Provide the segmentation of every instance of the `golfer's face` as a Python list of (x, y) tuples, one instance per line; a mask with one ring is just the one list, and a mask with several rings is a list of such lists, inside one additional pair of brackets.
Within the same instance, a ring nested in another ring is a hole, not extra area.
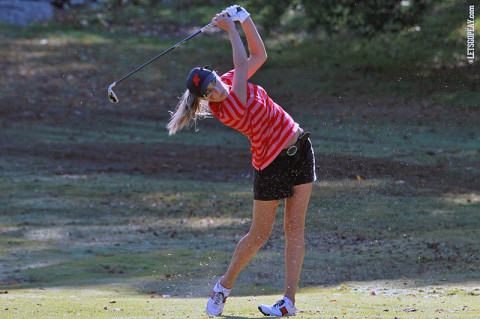
[(227, 88), (221, 81), (217, 76), (214, 80), (209, 83), (206, 93), (207, 95), (206, 99), (209, 101), (214, 102), (220, 102), (224, 100), (225, 100), (228, 95), (228, 91)]

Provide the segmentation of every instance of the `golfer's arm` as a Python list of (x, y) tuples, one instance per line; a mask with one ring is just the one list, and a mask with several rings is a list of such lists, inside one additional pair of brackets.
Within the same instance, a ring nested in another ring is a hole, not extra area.
[(248, 17), (242, 24), (247, 40), (250, 53), (250, 57), (248, 59), (248, 74), (247, 79), (251, 77), (263, 64), (267, 60), (267, 55), (265, 47), (262, 39), (258, 32), (256, 27), (251, 18), (252, 17)]
[(232, 88), (242, 103), (246, 105), (247, 95), (247, 82), (248, 64), (246, 51), (242, 41), (238, 32), (234, 27), (233, 29), (229, 31), (229, 35), (232, 46), (234, 68), (235, 70), (233, 79)]

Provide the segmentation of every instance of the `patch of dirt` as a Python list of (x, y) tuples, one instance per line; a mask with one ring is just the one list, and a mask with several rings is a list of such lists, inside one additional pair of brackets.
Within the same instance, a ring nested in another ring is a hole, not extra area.
[(45, 169), (50, 170), (55, 174), (74, 174), (98, 172), (120, 172), (128, 174), (145, 174), (149, 175), (162, 174), (179, 174), (196, 179), (211, 180), (230, 180), (242, 177), (248, 177), (251, 172), (251, 156), (248, 150), (227, 149), (219, 147), (210, 147), (207, 152), (204, 146), (192, 145), (187, 147), (161, 143), (149, 144), (102, 144), (86, 143), (81, 145), (58, 144), (35, 144), (28, 148), (15, 144), (5, 145), (0, 150), (1, 156), (32, 156), (49, 160), (50, 167)]
[[(145, 174), (150, 175), (177, 174), (190, 179), (231, 181), (238, 179), (250, 179), (252, 170), (251, 161), (251, 155), (247, 149), (227, 149), (219, 146), (206, 148), (200, 145), (191, 145), (187, 147), (180, 145), (157, 143), (104, 144), (96, 143), (88, 143), (76, 145), (62, 144), (33, 144), (28, 149), (17, 143), (11, 143), (3, 146), (0, 150), (0, 155), (7, 156), (35, 157), (47, 160), (50, 166), (44, 168), (55, 174), (83, 174), (103, 172), (120, 172), (128, 174)], [(363, 179), (384, 178), (396, 181), (401, 181), (411, 185), (445, 190), (468, 191), (479, 190), (479, 177), (474, 175), (465, 175), (460, 178), (456, 175), (449, 172), (446, 166), (427, 166), (411, 165), (386, 158), (378, 159), (359, 157), (350, 157), (334, 155), (316, 154), (316, 168), (318, 179), (323, 180), (348, 178), (355, 179), (359, 176)]]

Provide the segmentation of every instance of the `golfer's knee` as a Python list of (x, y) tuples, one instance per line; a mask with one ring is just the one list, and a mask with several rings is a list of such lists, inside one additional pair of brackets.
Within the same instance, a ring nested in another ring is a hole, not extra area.
[(251, 242), (256, 246), (262, 246), (266, 241), (269, 238), (271, 231), (267, 231), (263, 232), (249, 232), (247, 235), (250, 241)]
[(294, 235), (296, 236), (285, 236), (285, 240), (287, 245), (293, 245), (300, 248), (304, 248), (305, 247), (305, 243), (304, 236)]
[(303, 241), (304, 239), (304, 224), (290, 223), (285, 225), (285, 237), (287, 241)]

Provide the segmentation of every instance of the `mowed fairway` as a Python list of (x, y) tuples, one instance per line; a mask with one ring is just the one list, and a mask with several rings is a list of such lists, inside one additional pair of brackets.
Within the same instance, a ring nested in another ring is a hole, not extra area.
[[(161, 63), (157, 63), (115, 89), (121, 103), (114, 106), (107, 101), (107, 88), (114, 80), (178, 41), (176, 36), (154, 39), (130, 34), (108, 35), (97, 31), (55, 27), (15, 28), (2, 25), (0, 29), (0, 64), (2, 68), (0, 98), (0, 318), (206, 318), (204, 309), (212, 287), (226, 269), (237, 242), (249, 229), (252, 207), (252, 181), (248, 139), (211, 118), (199, 122), (198, 126), (169, 138), (164, 125), (182, 90), (185, 75), (192, 66), (216, 60), (221, 73), (232, 67), (228, 41), (218, 45), (218, 34), (200, 36)], [(357, 78), (340, 94), (312, 90), (314, 83), (322, 83), (328, 70), (316, 63), (303, 76), (309, 84), (301, 87), (288, 80), (298, 78), (300, 70), (281, 63), (296, 51), (273, 50), (268, 63), (255, 79), (306, 129), (311, 130), (319, 180), (314, 185), (307, 218), (305, 258), (297, 301), (298, 318), (480, 318), (480, 139), (478, 110), (448, 109), (443, 105), (382, 94), (357, 93), (370, 89)], [(257, 305), (276, 302), (282, 295), (284, 286), (283, 208), (281, 204), (271, 237), (240, 276), (223, 312), (225, 318), (261, 318)], [(266, 44), (275, 47), (275, 40)]]
[[(8, 297), (2, 297), (2, 308), (2, 318), (209, 318), (205, 313), (205, 298), (179, 297), (166, 298), (155, 294), (136, 294), (117, 285), (107, 286), (76, 287), (20, 290)], [(478, 298), (475, 294), (464, 291), (460, 292), (440, 287), (405, 289), (385, 289), (377, 290), (378, 295), (372, 296), (370, 292), (361, 291), (356, 284), (351, 287), (321, 288), (302, 290), (298, 295), (297, 318), (449, 318), (478, 318), (480, 310), (477, 304)], [(265, 318), (256, 309), (259, 303), (270, 303), (275, 299), (271, 296), (238, 296), (230, 298), (221, 318)], [(360, 284), (365, 288), (385, 287), (386, 282), (378, 282), (370, 285)]]

